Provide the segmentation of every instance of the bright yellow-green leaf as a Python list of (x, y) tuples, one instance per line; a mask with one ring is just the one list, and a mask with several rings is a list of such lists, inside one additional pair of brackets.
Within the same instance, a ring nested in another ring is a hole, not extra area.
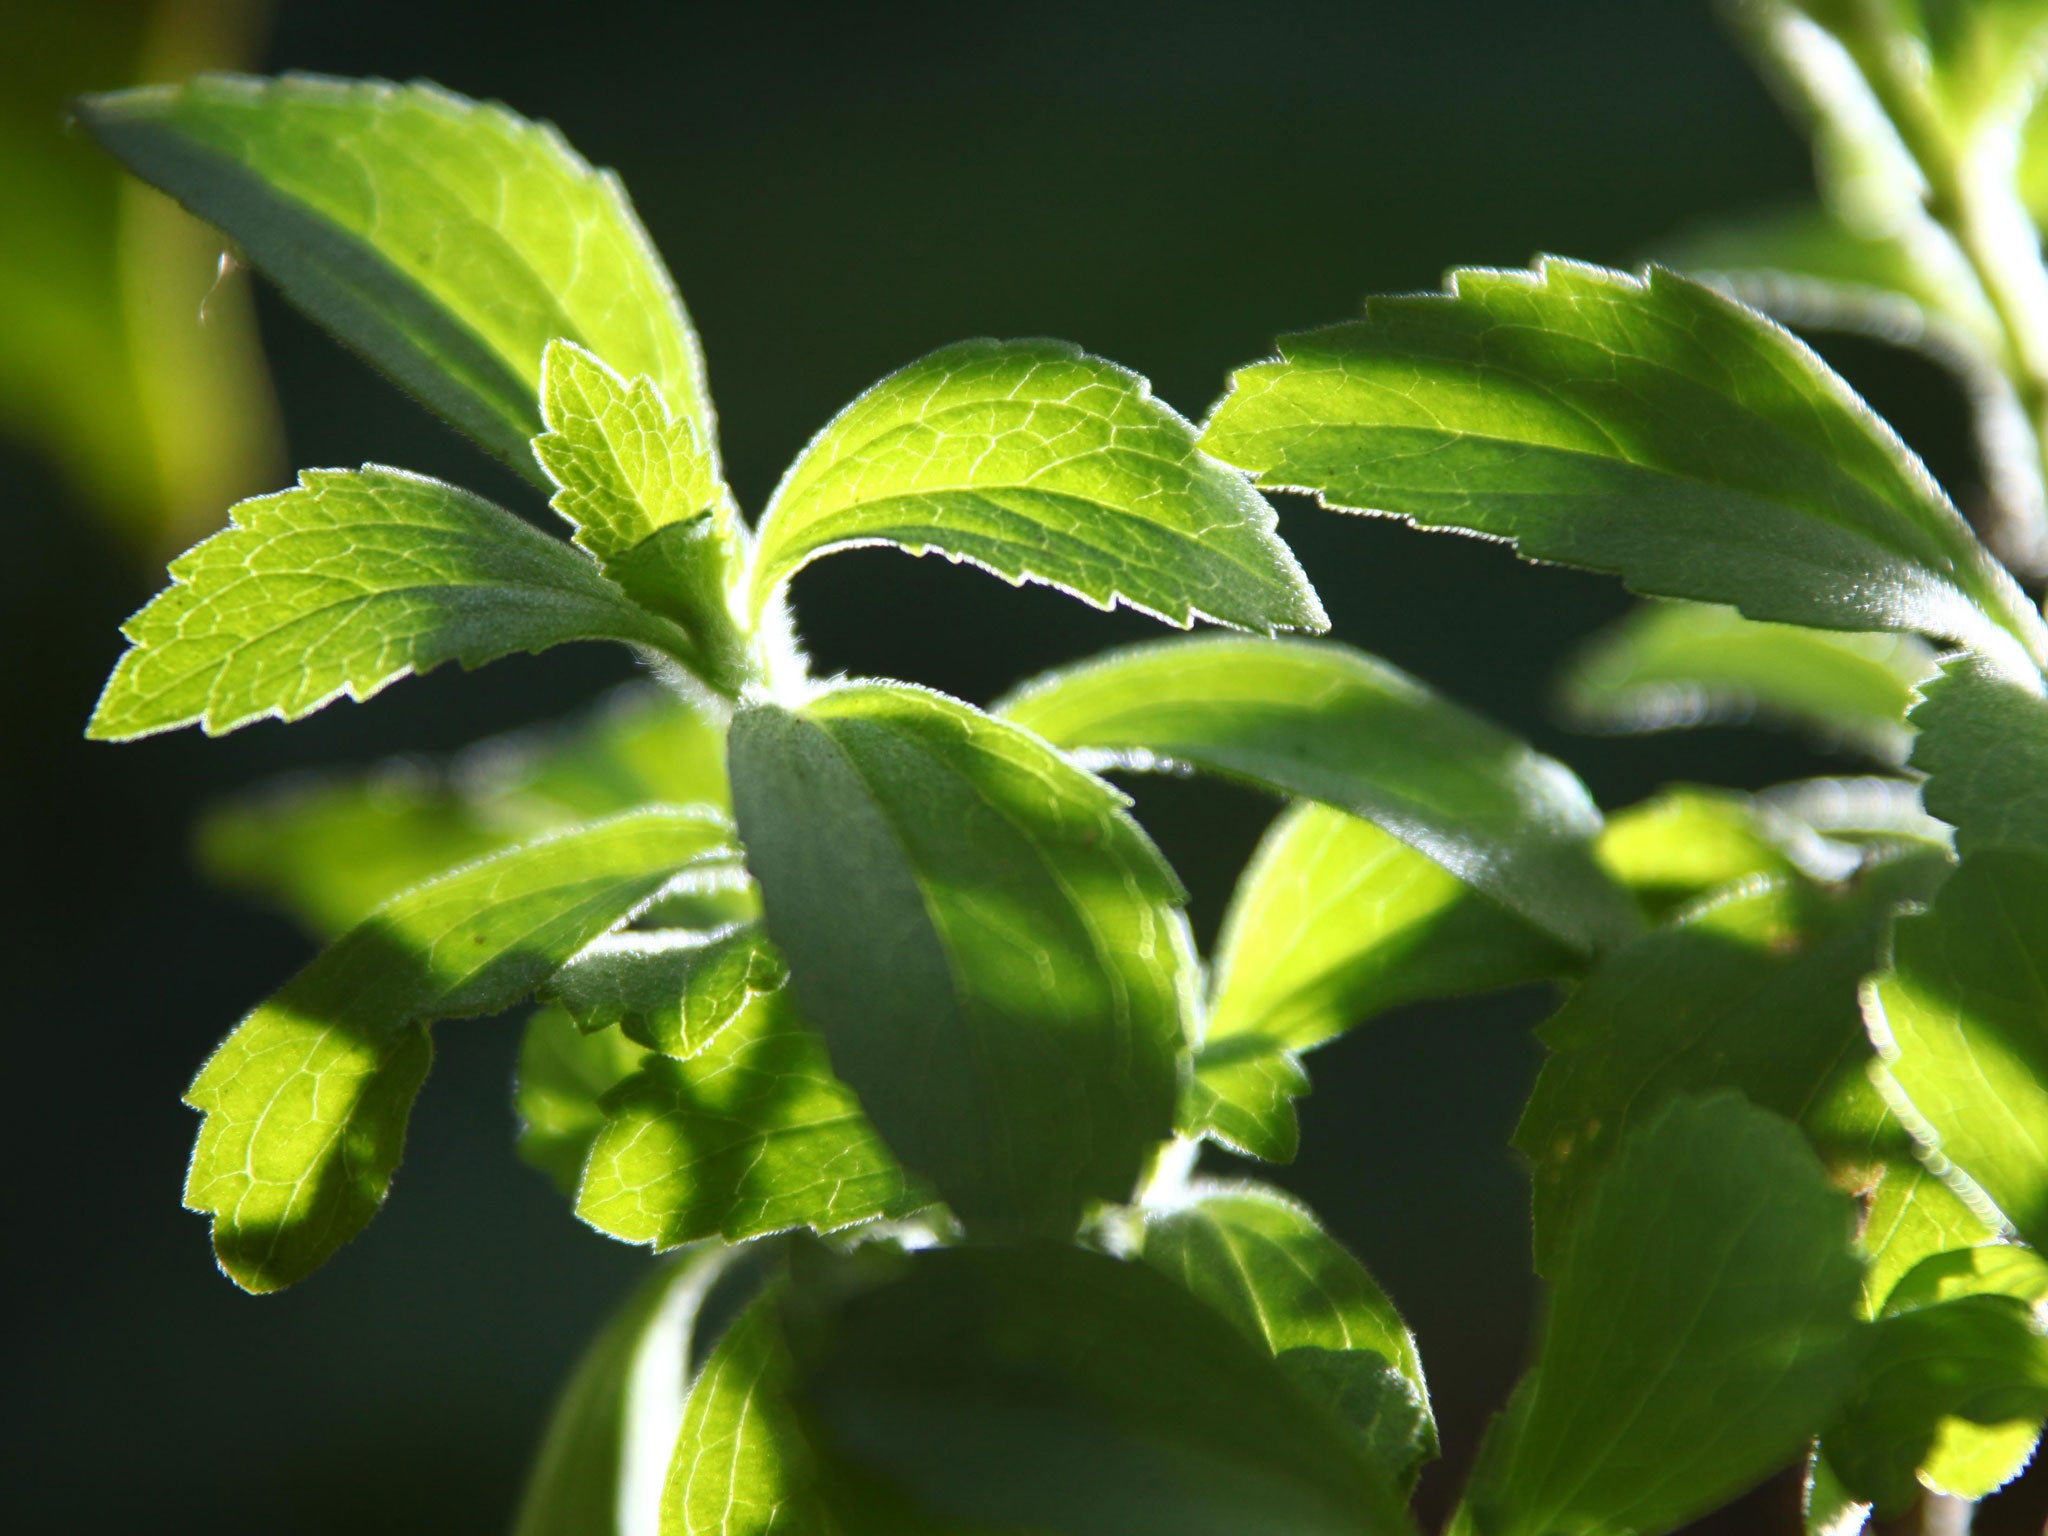
[(1275, 533), (1272, 508), (1237, 475), (1197, 450), (1193, 427), (1155, 397), (1140, 377), (1062, 342), (977, 340), (946, 347), (887, 377), (842, 411), (798, 457), (777, 489), (761, 521), (752, 600), (756, 613), (797, 569), (834, 550), (882, 543), (980, 565), (1014, 583), (1041, 581), (1105, 609), (1120, 601), (1183, 628), (1200, 618), (1255, 631), (1327, 628), (1327, 618), (1299, 566)]
[(245, 1289), (267, 1292), (301, 1279), (362, 1228), (381, 1203), (401, 1153), (407, 1117), (432, 1055), (426, 1026), (434, 1019), (495, 1013), (519, 1001), (586, 943), (625, 920), (693, 862), (725, 853), (729, 832), (721, 820), (703, 813), (651, 809), (570, 831), (503, 853), (393, 899), (326, 951), (244, 1020), (209, 1060), (185, 1098), (205, 1115), (187, 1178), (186, 1205), (213, 1216), (215, 1250), (225, 1272)]

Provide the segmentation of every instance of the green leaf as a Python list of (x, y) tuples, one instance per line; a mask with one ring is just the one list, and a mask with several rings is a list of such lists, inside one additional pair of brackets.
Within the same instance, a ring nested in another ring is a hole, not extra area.
[(1969, 855), (1924, 912), (1896, 923), (1891, 968), (1869, 991), (1869, 1024), (1904, 1119), (1966, 1173), (2035, 1247), (2048, 1246), (2048, 983), (2042, 936), (2048, 932), (2048, 855), (1999, 848)]
[(1730, 1094), (1673, 1100), (1628, 1136), (1565, 1240), (1535, 1365), (1511, 1414), (1490, 1438), (1474, 1480), (1473, 1507), (1486, 1536), (1544, 1536), (1557, 1531), (1623, 1531), (1658, 1536), (1725, 1502), (1799, 1456), (1841, 1401), (1856, 1362), (1858, 1266), (1849, 1249), (1851, 1211), (1793, 1125)]
[[(283, 907), (323, 937), (343, 933), (386, 899), (437, 874), (555, 829), (655, 803), (726, 806), (723, 730), (692, 705), (664, 688), (625, 685), (584, 717), (497, 737), (445, 759), (392, 758), (364, 770), (292, 776), (214, 808), (201, 823), (198, 857), (211, 879)], [(714, 925), (746, 915), (740, 891), (726, 889), (701, 892), (704, 921)], [(730, 888), (739, 873), (714, 881), (708, 883)]]
[(575, 1198), (591, 1148), (604, 1126), (603, 1096), (637, 1070), (647, 1050), (615, 1029), (586, 1034), (562, 1008), (544, 1007), (532, 1013), (524, 1029), (515, 1077), (514, 1104), (521, 1122), (516, 1147), (522, 1160), (545, 1174), (567, 1198)]
[(1639, 593), (1734, 604), (1750, 618), (1852, 630), (1911, 629), (1980, 648), (2017, 676), (2048, 655), (2048, 627), (1907, 449), (1808, 348), (1779, 328), (1701, 285), (1653, 267), (1641, 278), (1551, 259), (1532, 272), (1456, 272), (1446, 295), (1370, 300), (1364, 320), (1280, 339), (1281, 359), (1241, 370), (1204, 434), (1203, 446), (1273, 487), (1314, 492), (1329, 505), (1508, 539), (1525, 557), (1613, 572)]
[(293, 303), (510, 466), (539, 480), (527, 441), (542, 429), (537, 403), (543, 348), (559, 336), (588, 347), (630, 377), (649, 375), (672, 412), (690, 419), (707, 448), (716, 438), (697, 340), (678, 296), (616, 177), (582, 162), (553, 128), (433, 86), (288, 75), (276, 80), (211, 74), (177, 86), (157, 86), (85, 98), (76, 107), (85, 129), (134, 172), (223, 230)]
[(609, 935), (585, 949), (556, 974), (547, 989), (585, 1031), (600, 1031), (616, 1024), (630, 1040), (679, 1059), (694, 1056), (740, 1015), (754, 998), (776, 991), (786, 979), (786, 968), (756, 924), (746, 923), (709, 933), (670, 929)]
[(2018, 687), (1966, 655), (1946, 661), (1940, 676), (1922, 687), (1923, 701), (1912, 711), (1911, 722), (1918, 730), (1911, 766), (1928, 776), (1923, 790), (1927, 811), (1956, 827), (1958, 846), (1966, 856), (1979, 849), (2003, 847), (2028, 848), (2048, 852), (2048, 803), (2039, 790), (2048, 772), (2048, 702), (2035, 687)]
[(659, 1529), (663, 1536), (832, 1536), (836, 1529), (817, 1492), (815, 1454), (788, 1395), (795, 1371), (782, 1325), (779, 1288), (763, 1292), (723, 1335), (690, 1388), (661, 1499)]
[(430, 1064), (429, 1020), (500, 1012), (528, 994), (577, 950), (636, 911), (691, 863), (723, 852), (728, 829), (705, 813), (650, 809), (566, 832), (471, 866), (395, 898), (321, 955), (243, 1021), (211, 1058), (186, 1094), (186, 1102), (205, 1114), (185, 1186), (187, 1207), (212, 1214), (215, 1252), (225, 1272), (248, 1291), (272, 1291), (304, 1277), (359, 1231), (380, 1205), (400, 1156), (409, 1108)]
[(565, 341), (551, 341), (543, 358), (540, 401), (549, 430), (533, 440), (534, 453), (557, 490), (551, 505), (576, 529), (575, 540), (598, 559), (604, 571), (643, 605), (680, 625), (693, 639), (693, 665), (715, 688), (736, 691), (748, 675), (747, 659), (728, 591), (741, 558), (741, 538), (712, 454), (689, 419), (672, 414), (652, 380), (643, 375), (629, 383), (594, 355)]
[(1857, 1246), (1865, 1261), (1863, 1313), (1868, 1317), (1877, 1317), (1901, 1279), (1929, 1257), (1987, 1242), (1995, 1234), (1991, 1225), (1915, 1156), (1893, 1156), (1883, 1167), (1877, 1188), (1865, 1195), (1865, 1211)]
[(1134, 1531), (1171, 1531), (1189, 1536), (1332, 1536), (1412, 1530), (1388, 1484), (1343, 1421), (1304, 1393), (1230, 1322), (1149, 1267), (1070, 1246), (1044, 1244), (1013, 1248), (969, 1246), (908, 1253), (875, 1284), (824, 1283), (796, 1293), (790, 1336), (797, 1359), (796, 1401), (823, 1447), (901, 1495), (945, 1529), (1026, 1529), (1052, 1536), (1125, 1536)]
[(341, 695), (364, 700), (401, 677), (457, 659), (466, 667), (579, 639), (609, 639), (674, 652), (683, 639), (673, 626), (638, 607), (579, 554), (494, 505), (443, 483), (388, 468), (367, 465), (360, 471), (303, 471), (299, 488), (237, 504), (231, 527), (194, 547), (170, 565), (174, 583), (122, 627), (131, 644), (108, 681), (87, 731), (95, 739), (125, 740), (194, 723), (217, 735), (266, 717), (295, 721)]
[(1261, 1036), (1242, 1035), (1197, 1052), (1193, 1075), (1184, 1091), (1175, 1123), (1178, 1135), (1207, 1138), (1242, 1154), (1274, 1162), (1292, 1162), (1299, 1149), (1299, 1125), (1292, 1100), (1309, 1093), (1311, 1081), (1294, 1052), (1274, 1047)]
[(1887, 1317), (1878, 1322), (1856, 1388), (1823, 1439), (1825, 1455), (1848, 1491), (1887, 1518), (1903, 1511), (1919, 1496), (1923, 1482), (1939, 1491), (1973, 1499), (1988, 1495), (2024, 1467), (2048, 1410), (2048, 1341), (2034, 1328), (2028, 1304), (2007, 1295), (1971, 1295)]
[(1291, 1161), (1298, 1139), (1291, 1099), (1309, 1086), (1294, 1056), (1405, 1002), (1512, 986), (1574, 970), (1572, 954), (1375, 825), (1315, 802), (1294, 804), (1275, 821), (1241, 878), (1223, 923), (1212, 979), (1208, 1028), (1195, 1063), (1195, 1079), (1182, 1113), (1182, 1129), (1268, 1160)]
[(1355, 1429), (1389, 1482), (1410, 1490), (1423, 1465), (1438, 1453), (1436, 1428), (1414, 1339), (1394, 1307), (1364, 1267), (1300, 1206), (1269, 1186), (1202, 1184), (1187, 1204), (1146, 1213), (1141, 1257), (1222, 1314), (1272, 1354), (1309, 1396), (1319, 1396)]
[(655, 1054), (603, 1099), (605, 1123), (589, 1155), (575, 1208), (583, 1220), (615, 1238), (665, 1249), (715, 1235), (734, 1242), (800, 1226), (823, 1232), (930, 1204), (930, 1194), (913, 1186), (875, 1136), (852, 1093), (832, 1073), (821, 1041), (778, 993), (757, 999), (707, 1046), (685, 1062)]
[(1796, 876), (1798, 869), (1751, 798), (1731, 791), (1674, 784), (1646, 801), (1611, 814), (1596, 846), (1597, 857), (1610, 876), (1631, 890), (1653, 919), (1666, 921), (1687, 905), (1738, 882), (1783, 881)]
[(1599, 871), (1587, 846), (1602, 822), (1586, 789), (1563, 765), (1445, 700), (1383, 661), (1332, 643), (1221, 638), (1133, 646), (1035, 679), (999, 705), (1000, 713), (1066, 749), (1082, 749), (1125, 768), (1189, 764), (1326, 804), (1370, 820), (1540, 929), (1585, 952), (1625, 937), (1635, 922), (1624, 897)]
[(1578, 656), (1561, 682), (1566, 707), (1579, 724), (1601, 730), (1638, 731), (1757, 720), (1801, 728), (1824, 745), (1848, 745), (1887, 764), (1903, 762), (1911, 737), (1903, 722), (1919, 685), (1935, 672), (1933, 650), (1913, 635), (1832, 632), (1746, 620), (1731, 609), (1692, 603), (1653, 603), (1599, 633)]
[(1058, 341), (975, 340), (941, 349), (882, 380), (828, 423), (786, 473), (762, 518), (752, 588), (754, 613), (803, 565), (834, 550), (881, 543), (979, 565), (1012, 582), (1041, 581), (1105, 609), (1119, 601), (1183, 628), (1199, 617), (1250, 630), (1325, 629), (1328, 620), (1299, 566), (1275, 532), (1273, 510), (1242, 479), (1196, 450), (1194, 429), (1128, 371)]
[(1866, 1161), (1873, 1125), (1884, 1117), (1866, 1078), (1873, 1057), (1859, 1010), (1859, 983), (1880, 961), (1891, 912), (1908, 895), (1923, 894), (1946, 866), (1934, 861), (1919, 867), (1886, 866), (1845, 896), (1779, 884), (1732, 894), (1626, 948), (1595, 969), (1539, 1033), (1550, 1052), (1513, 1140), (1532, 1163), (1538, 1270), (1551, 1273), (1594, 1182), (1629, 1133), (1675, 1096), (1733, 1087), (1763, 1107), (1800, 1122), (1832, 1161)]
[(882, 1137), (910, 1170), (927, 1177), (966, 1223), (1069, 1233), (1089, 1200), (1126, 1200), (1155, 1143), (1170, 1135), (1194, 969), (1178, 881), (1125, 810), (1125, 798), (1022, 731), (940, 695), (900, 685), (856, 683), (826, 689), (797, 711), (756, 703), (737, 713), (729, 742), (735, 809), (749, 867), (760, 885), (766, 931), (788, 961), (797, 1005), (825, 1036), (835, 1072), (854, 1089)]
[(702, 1249), (660, 1271), (636, 1290), (586, 1349), (554, 1407), (526, 1483), (511, 1536), (625, 1536), (653, 1530), (671, 1449), (681, 1423), (700, 1313), (708, 1292), (729, 1266), (733, 1252), (713, 1246)]
[(1312, 802), (1293, 805), (1275, 821), (1240, 880), (1218, 939), (1206, 1049), (1250, 1035), (1292, 1050), (1307, 1050), (1389, 1009), (1414, 1001), (1505, 987), (1566, 974), (1574, 968), (1573, 957), (1559, 945), (1487, 900), (1440, 866), (1366, 820)]

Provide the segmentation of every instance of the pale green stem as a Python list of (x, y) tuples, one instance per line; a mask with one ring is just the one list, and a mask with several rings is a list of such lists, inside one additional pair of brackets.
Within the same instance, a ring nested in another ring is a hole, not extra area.
[[(2008, 131), (1980, 131), (1959, 143), (1928, 95), (1913, 43), (1899, 32), (1882, 5), (1859, 7), (1860, 27), (1844, 41), (1924, 179), (1927, 213), (1951, 235), (1976, 275), (2004, 336), (2004, 368), (2033, 432), (2042, 485), (2048, 491), (2048, 267), (2043, 264), (2039, 234), (2016, 189), (2017, 124)], [(2009, 510), (2026, 518), (2025, 525), (2009, 530), (2007, 557), (2030, 575), (2048, 570), (2048, 529), (2038, 500), (2033, 507)]]

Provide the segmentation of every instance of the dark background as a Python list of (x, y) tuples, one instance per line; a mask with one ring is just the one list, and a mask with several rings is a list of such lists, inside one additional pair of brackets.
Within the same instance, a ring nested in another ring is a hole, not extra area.
[[(263, 67), (429, 77), (557, 121), (589, 158), (621, 169), (702, 330), (735, 487), (756, 508), (789, 455), (861, 386), (933, 346), (971, 334), (1064, 336), (1140, 370), (1191, 416), (1282, 330), (1345, 317), (1364, 293), (1432, 286), (1450, 264), (1520, 264), (1540, 250), (1623, 264), (1690, 222), (1803, 192), (1806, 154), (1703, 5), (1611, 3), (893, 5), (889, 8), (286, 0), (275, 16)], [(192, 732), (116, 750), (78, 737), (126, 616), (162, 579), (101, 532), (34, 457), (0, 447), (0, 759), (12, 880), (6, 1260), (15, 1281), (7, 1402), (16, 1530), (457, 1533), (502, 1531), (551, 1393), (585, 1336), (647, 1260), (582, 1228), (510, 1151), (512, 1027), (449, 1024), (388, 1211), (323, 1273), (282, 1297), (247, 1299), (212, 1270), (202, 1221), (177, 1207), (193, 1119), (177, 1095), (217, 1037), (308, 953), (284, 921), (207, 890), (188, 873), (186, 838), (206, 801), (286, 768), (446, 747), (573, 708), (629, 666), (597, 647), (407, 682), (373, 703), (207, 743)], [(1531, 1309), (1523, 1176), (1504, 1145), (1536, 1064), (1534, 994), (1399, 1013), (1316, 1055), (1302, 1161), (1280, 1174), (1357, 1246), (1418, 1329), (1449, 1445), (1424, 1499), (1441, 1510), (1484, 1419), (1521, 1366)], [(1552, 725), (1545, 683), (1572, 642), (1624, 606), (1608, 580), (1520, 565), (1503, 549), (1286, 504), (1282, 522), (1346, 640), (1386, 655), (1568, 758), (1611, 806), (1675, 777), (1747, 786), (1837, 766), (1776, 739), (1731, 731), (1633, 741), (1571, 739)], [(804, 573), (795, 604), (820, 669), (901, 675), (983, 702), (1029, 671), (1154, 628), (938, 562), (859, 551)], [(532, 509), (531, 495), (266, 294), (259, 302), (295, 465), (389, 462), (448, 477)], [(1191, 885), (1204, 941), (1269, 807), (1211, 784), (1138, 783), (1141, 812)], [(1870, 347), (1827, 349), (1963, 495), (1973, 478), (1960, 408), (1940, 375)], [(1794, 1529), (1786, 1480), (1715, 1529)], [(2040, 1479), (1984, 1516), (1979, 1529), (2032, 1529), (2044, 1500)]]

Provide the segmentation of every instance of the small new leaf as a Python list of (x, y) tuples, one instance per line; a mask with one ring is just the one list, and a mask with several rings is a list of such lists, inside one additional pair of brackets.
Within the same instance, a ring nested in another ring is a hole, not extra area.
[(787, 970), (756, 924), (748, 923), (709, 933), (670, 929), (607, 935), (578, 955), (553, 978), (547, 989), (588, 1033), (618, 1026), (629, 1039), (678, 1059), (687, 1059), (709, 1044), (756, 998), (782, 987)]
[(372, 465), (357, 471), (304, 471), (297, 489), (239, 503), (231, 525), (171, 563), (172, 585), (122, 627), (131, 643), (106, 685), (87, 730), (96, 739), (125, 740), (195, 723), (217, 735), (266, 717), (295, 721), (342, 695), (361, 701), (400, 678), (454, 660), (472, 668), (516, 651), (538, 651), (572, 640), (609, 639), (675, 653), (684, 641), (674, 626), (639, 607), (576, 552), (487, 501), (431, 479)]
[(1446, 700), (1384, 661), (1333, 643), (1226, 637), (1134, 646), (1032, 680), (998, 706), (1000, 713), (1066, 749), (1082, 749), (1107, 764), (1141, 768), (1188, 764), (1333, 806), (1373, 822), (1541, 930), (1583, 953), (1621, 940), (1635, 926), (1628, 900), (1597, 867), (1589, 848), (1601, 818), (1584, 786), (1563, 765)]
[(858, 683), (829, 688), (796, 711), (755, 703), (736, 714), (729, 745), (735, 811), (769, 935), (788, 962), (796, 1004), (826, 1037), (834, 1069), (854, 1090), (884, 1139), (910, 1170), (929, 1179), (964, 1222), (1069, 1234), (1088, 1201), (1127, 1199), (1154, 1144), (1170, 1135), (1194, 969), (1178, 880), (1125, 810), (1125, 798), (1025, 732), (940, 695), (901, 685)]
[(528, 442), (543, 427), (537, 406), (543, 349), (557, 336), (587, 346), (630, 377), (650, 375), (670, 409), (691, 420), (707, 449), (716, 438), (697, 340), (674, 286), (615, 176), (583, 162), (553, 128), (433, 86), (288, 75), (274, 80), (207, 74), (180, 86), (156, 86), (86, 98), (77, 105), (80, 121), (127, 168), (221, 229), (297, 306), (508, 465), (540, 482)]
[(603, 1100), (605, 1124), (590, 1153), (576, 1203), (578, 1216), (615, 1238), (665, 1249), (716, 1235), (736, 1241), (801, 1226), (826, 1232), (930, 1203), (930, 1196), (912, 1185), (876, 1137), (852, 1092), (831, 1073), (823, 1043), (778, 994), (760, 998), (689, 1061), (653, 1055)]
[(598, 559), (603, 570), (640, 604), (676, 622), (695, 642), (694, 664), (715, 687), (735, 691), (745, 676), (745, 658), (728, 592), (740, 562), (739, 535), (711, 453), (688, 418), (674, 415), (649, 377), (628, 382), (591, 353), (560, 339), (549, 344), (542, 365), (541, 400), (548, 431), (533, 439), (534, 454), (557, 490), (551, 504), (575, 529), (575, 541)]
[(1526, 557), (1616, 573), (1636, 592), (1734, 605), (1751, 618), (1853, 630), (1914, 630), (1980, 648), (2017, 677), (2048, 656), (2048, 626), (1909, 451), (1810, 350), (1778, 326), (1705, 287), (1655, 267), (1640, 278), (1552, 259), (1531, 272), (1459, 271), (1445, 295), (1370, 300), (1364, 320), (1281, 338), (1279, 360), (1241, 370), (1203, 435), (1204, 447), (1274, 488), (1314, 492), (1330, 506), (1509, 539)]
[(1274, 532), (1275, 513), (1241, 478), (1196, 449), (1192, 427), (1151, 393), (1139, 376), (1059, 342), (977, 340), (943, 348), (881, 381), (826, 426), (788, 470), (763, 516), (753, 577), (754, 612), (798, 569), (826, 553), (860, 545), (887, 544), (979, 565), (1014, 583), (1043, 582), (1105, 609), (1120, 601), (1183, 628), (1202, 618), (1248, 630), (1325, 629), (1328, 620), (1299, 566)]
[(186, 1102), (205, 1113), (185, 1185), (187, 1207), (212, 1214), (215, 1252), (228, 1275), (249, 1291), (271, 1291), (301, 1279), (359, 1231), (380, 1205), (400, 1156), (409, 1108), (430, 1063), (429, 1020), (495, 1013), (526, 997), (573, 953), (628, 917), (689, 864), (726, 849), (727, 827), (704, 813), (649, 809), (569, 832), (494, 857), (397, 897), (313, 961), (229, 1035), (187, 1092)]

